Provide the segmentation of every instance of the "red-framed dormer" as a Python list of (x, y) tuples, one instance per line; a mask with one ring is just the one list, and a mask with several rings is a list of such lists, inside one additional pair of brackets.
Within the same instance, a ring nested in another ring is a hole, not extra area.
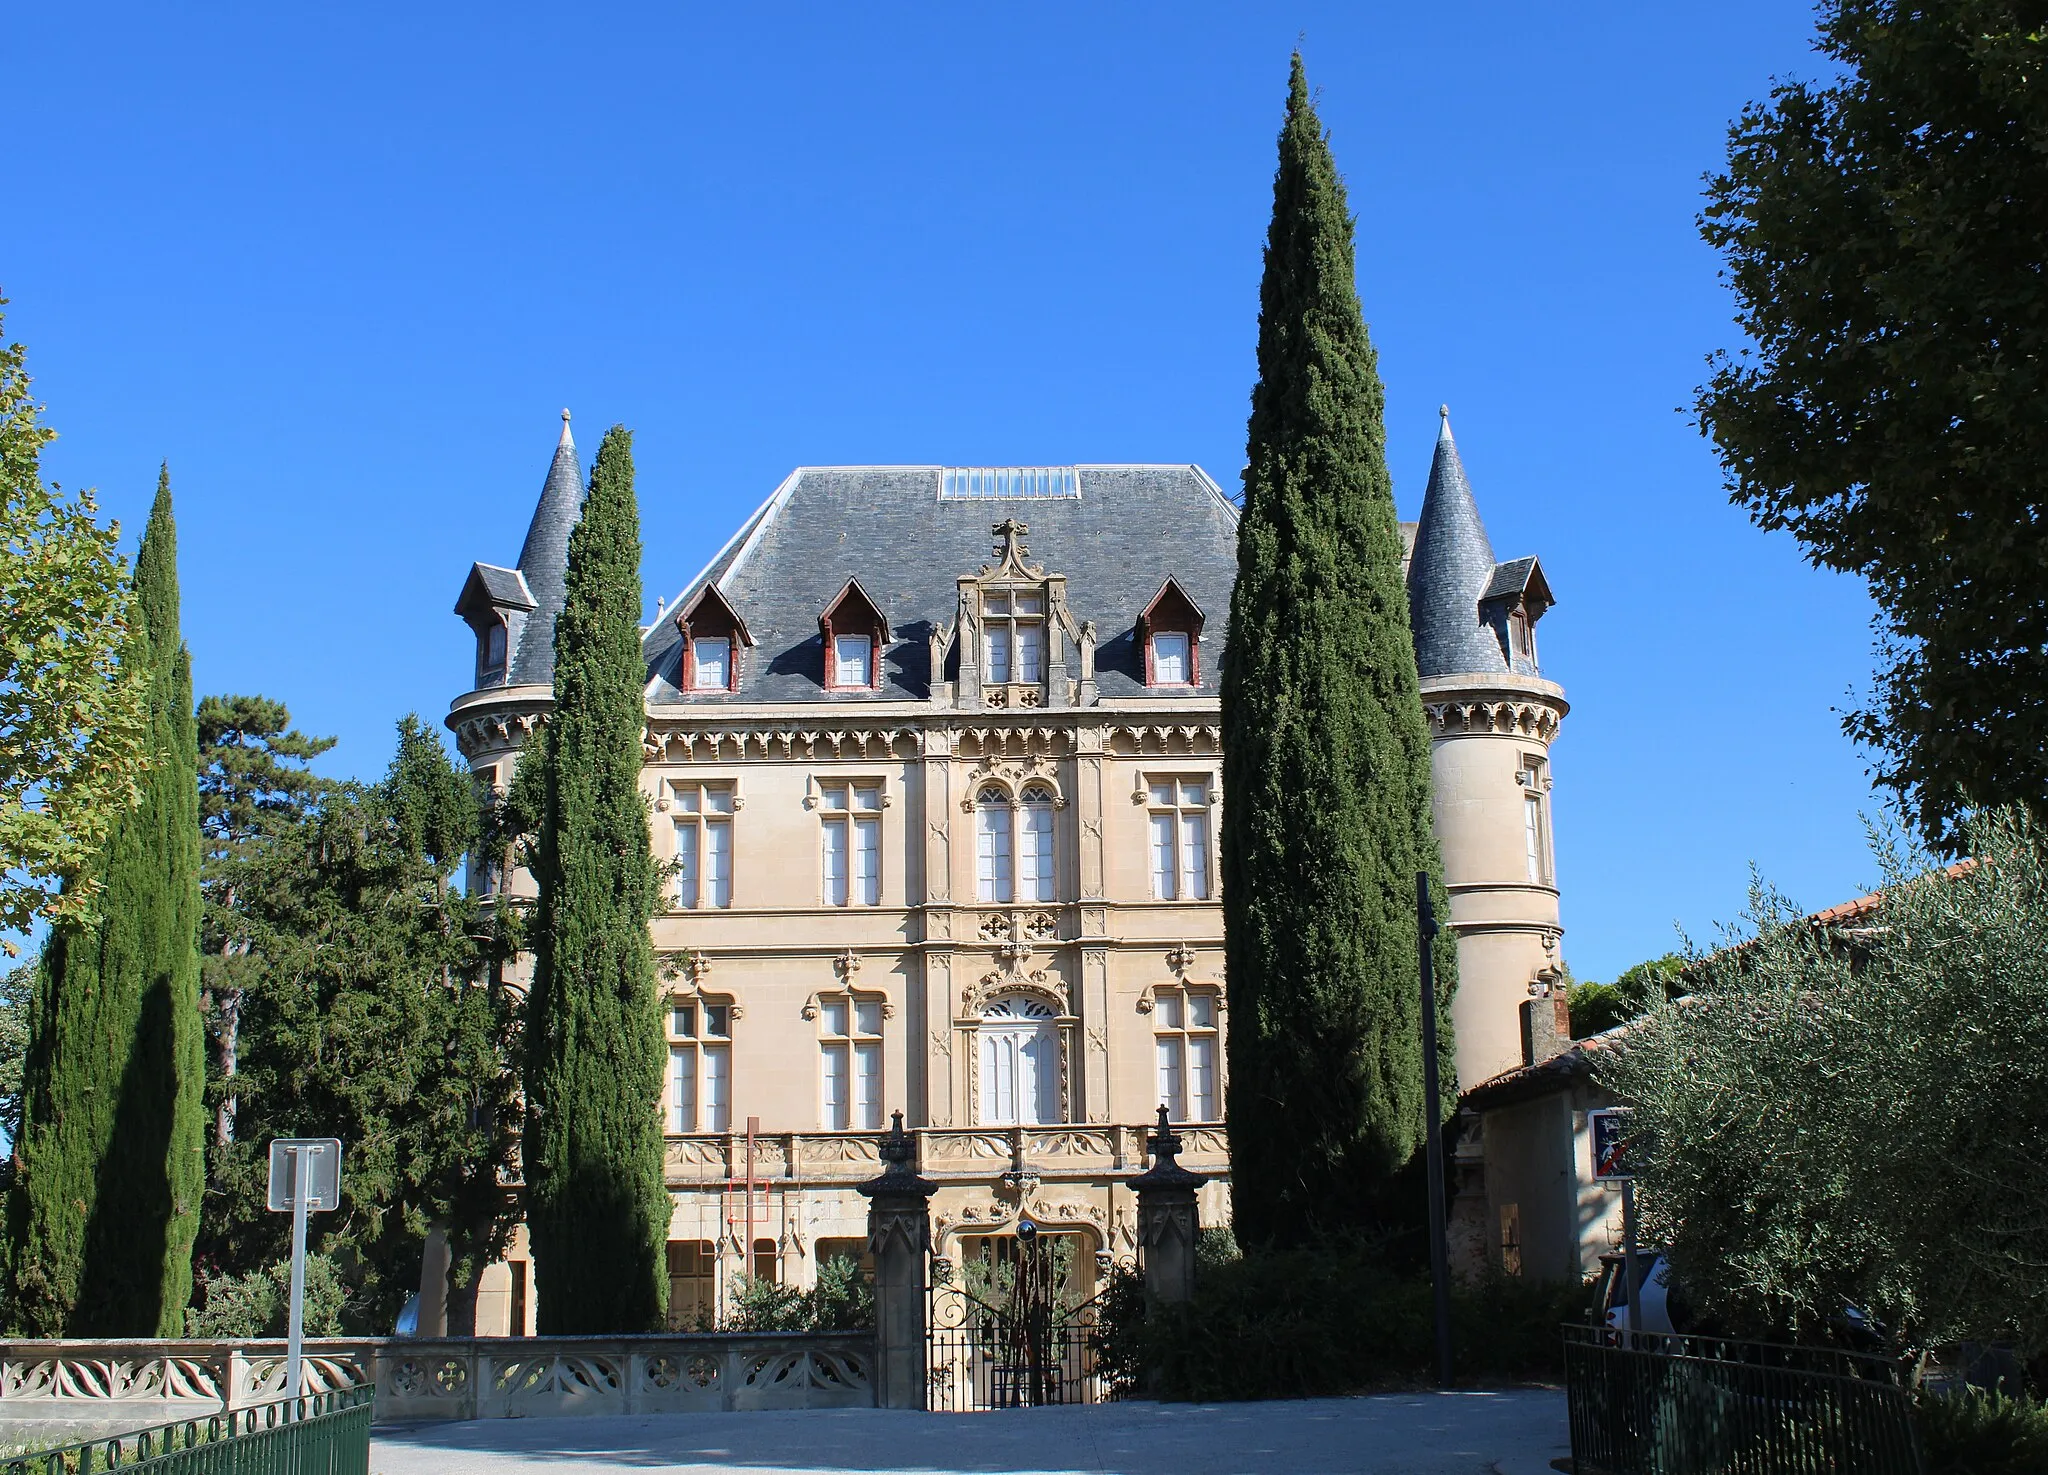
[(674, 621), (682, 640), (678, 687), (685, 696), (695, 693), (736, 692), (740, 682), (741, 651), (755, 644), (743, 619), (713, 584), (707, 584), (685, 606)]
[(881, 656), (892, 635), (885, 614), (854, 577), (848, 579), (819, 616), (824, 656), (824, 684), (828, 690), (848, 691), (879, 690), (882, 684)]
[(1171, 691), (1197, 688), (1200, 684), (1199, 640), (1206, 616), (1174, 578), (1168, 577), (1138, 619), (1138, 635), (1143, 651), (1145, 686)]

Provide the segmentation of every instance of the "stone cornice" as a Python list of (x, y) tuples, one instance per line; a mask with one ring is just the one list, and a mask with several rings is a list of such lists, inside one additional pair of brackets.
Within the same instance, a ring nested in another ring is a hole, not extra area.
[(1540, 679), (1502, 675), (1487, 677), (1437, 677), (1421, 682), (1422, 703), (1433, 737), (1457, 734), (1492, 734), (1530, 737), (1546, 743), (1554, 739), (1569, 708), (1560, 686)]

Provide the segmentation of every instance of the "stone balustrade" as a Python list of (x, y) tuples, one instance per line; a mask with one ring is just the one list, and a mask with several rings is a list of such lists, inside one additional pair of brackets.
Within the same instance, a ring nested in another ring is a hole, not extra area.
[[(921, 1173), (941, 1182), (954, 1177), (985, 1178), (1020, 1159), (1047, 1178), (1090, 1177), (1134, 1171), (1144, 1165), (1148, 1125), (1086, 1125), (912, 1129)], [(756, 1135), (754, 1169), (757, 1179), (859, 1182), (881, 1171), (881, 1132), (775, 1132)], [(666, 1144), (666, 1178), (674, 1186), (725, 1182), (746, 1176), (746, 1137), (740, 1133), (669, 1135)], [(1185, 1160), (1200, 1171), (1227, 1172), (1227, 1130), (1221, 1123), (1179, 1127)]]
[[(616, 1337), (453, 1339), (309, 1339), (304, 1348), (306, 1392), (375, 1384), (378, 1421), (872, 1406), (875, 1351), (871, 1333), (714, 1333)], [(284, 1397), (286, 1348), (280, 1341), (19, 1341), (0, 1341), (0, 1423), (11, 1439), (82, 1438), (245, 1408)]]

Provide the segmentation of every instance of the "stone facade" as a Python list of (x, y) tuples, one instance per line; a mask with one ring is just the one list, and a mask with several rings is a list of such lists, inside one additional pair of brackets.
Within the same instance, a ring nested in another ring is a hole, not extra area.
[[(856, 1187), (879, 1172), (879, 1129), (900, 1109), (931, 1181), (934, 1253), (972, 1258), (1028, 1215), (1048, 1234), (1069, 1235), (1077, 1290), (1138, 1244), (1131, 1176), (1161, 1100), (1169, 1102), (1187, 1166), (1202, 1174), (1201, 1222), (1228, 1220), (1223, 964), (1216, 844), (1222, 805), (1218, 681), (1235, 555), (1235, 509), (1198, 467), (812, 468), (794, 472), (645, 632), (649, 678), (643, 778), (657, 852), (675, 871), (668, 904), (653, 921), (672, 1052), (666, 1093), (672, 1318), (716, 1316), (748, 1273), (807, 1286), (825, 1256), (866, 1253), (867, 1208)], [(1561, 691), (1502, 647), (1497, 669), (1422, 673), (1436, 751), (1437, 811), (1462, 965), (1456, 1016), (1461, 1081), (1520, 1065), (1516, 1006), (1556, 970), (1557, 885), (1524, 856), (1526, 796), (1548, 803), (1548, 745), (1565, 710)], [(500, 786), (550, 705), (550, 653), (532, 643), (560, 606), (558, 562), (471, 570), (458, 611), (478, 635), (477, 679), (446, 719), (474, 773)], [(1458, 588), (1449, 596), (1487, 639), (1533, 628), (1549, 592), (1505, 564), (1511, 597)], [(523, 1247), (487, 1278), (479, 1333), (532, 1330)], [(565, 548), (575, 453), (566, 428), (526, 548)], [(1442, 555), (1442, 449), (1416, 557)], [(472, 883), (513, 897), (531, 890), (526, 876), (481, 867)], [(1460, 577), (1496, 583), (1490, 551)], [(1412, 604), (1438, 597), (1410, 570)]]

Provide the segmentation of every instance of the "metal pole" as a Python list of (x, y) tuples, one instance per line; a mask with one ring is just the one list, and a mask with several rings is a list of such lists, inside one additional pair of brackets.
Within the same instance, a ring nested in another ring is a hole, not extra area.
[(307, 1193), (306, 1150), (297, 1148), (290, 1149), (293, 1216), (288, 1327), (287, 1397), (296, 1400), (301, 1396), (302, 1378), (303, 1301), (308, 1211)]
[(1416, 885), (1426, 1120), (1427, 1190), (1438, 1382), (1447, 1387), (1453, 1379), (1444, 1191), (1446, 1182), (1442, 1138), (1432, 941), (1438, 930), (1431, 900), (1428, 873), (1417, 872)]
[(1632, 1336), (1640, 1331), (1639, 1309), (1640, 1283), (1637, 1260), (1636, 1229), (1636, 1212), (1633, 1179), (1625, 1176), (1621, 1181), (1623, 1220), (1624, 1284), (1626, 1298), (1626, 1328)]

